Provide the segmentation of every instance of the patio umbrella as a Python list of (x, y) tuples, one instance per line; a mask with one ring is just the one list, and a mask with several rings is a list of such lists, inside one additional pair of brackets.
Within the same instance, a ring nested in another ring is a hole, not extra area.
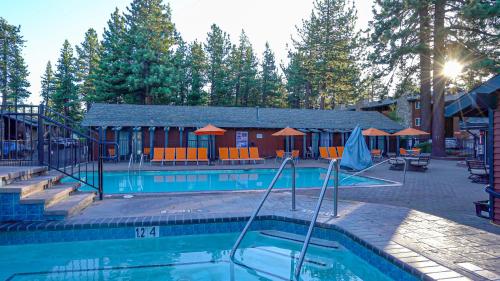
[(210, 156), (212, 160), (215, 156), (215, 136), (220, 136), (225, 134), (226, 130), (222, 129), (210, 124), (209, 124), (204, 127), (196, 130), (195, 132), (194, 130), (195, 135), (205, 135), (214, 136), (212, 139), (210, 147)]
[[(277, 132), (272, 134), (272, 136), (279, 136), (290, 137), (298, 136), (302, 136), (306, 135), (304, 133), (289, 127), (287, 127)], [(287, 149), (288, 151), (288, 146)]]
[[(429, 133), (417, 129), (411, 128), (407, 128), (393, 134), (393, 136), (407, 136), (414, 137), (421, 136), (430, 135)], [(411, 143), (407, 143), (408, 147), (410, 148)], [(399, 149), (399, 139), (397, 144), (398, 146), (398, 151)]]
[[(368, 128), (370, 129), (363, 130), (362, 133), (363, 136), (374, 137), (381, 137), (390, 136), (390, 134), (384, 131), (374, 128)], [(370, 148), (372, 148), (372, 141), (370, 141)], [(377, 148), (378, 146), (378, 140), (377, 142)]]

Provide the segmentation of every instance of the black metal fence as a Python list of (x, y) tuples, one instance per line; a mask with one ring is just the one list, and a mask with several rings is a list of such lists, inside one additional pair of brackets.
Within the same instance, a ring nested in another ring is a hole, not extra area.
[(96, 131), (86, 127), (82, 127), (79, 123), (43, 105), (36, 106), (32, 105), (1, 105), (0, 110), (1, 115), (0, 126), (0, 149), (0, 165), (42, 165), (58, 171), (84, 184), (97, 190), (101, 199), (103, 195), (103, 162), (106, 145), (117, 145), (117, 144), (104, 141), (101, 131)]

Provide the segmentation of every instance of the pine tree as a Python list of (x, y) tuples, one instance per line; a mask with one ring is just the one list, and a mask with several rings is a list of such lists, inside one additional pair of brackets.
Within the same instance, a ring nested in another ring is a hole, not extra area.
[(93, 102), (119, 103), (123, 102), (128, 91), (128, 88), (126, 79), (128, 74), (127, 69), (128, 63), (125, 45), (125, 35), (126, 33), (125, 20), (117, 8), (111, 15), (111, 18), (108, 22), (103, 34), (102, 49), (101, 57), (98, 68), (96, 72), (96, 79), (95, 83), (96, 89), (96, 96)]
[(222, 31), (216, 24), (211, 26), (211, 30), (208, 34), (206, 43), (205, 44), (205, 49), (208, 61), (207, 65), (208, 81), (210, 86), (209, 97), (209, 105), (231, 105), (232, 101), (228, 78), (228, 59), (231, 48), (230, 40), (228, 34)]
[(80, 84), (78, 88), (79, 90), (80, 99), (86, 104), (86, 110), (88, 110), (91, 102), (95, 100), (97, 95), (96, 92), (96, 88), (95, 84), (96, 74), (99, 65), (101, 50), (101, 45), (98, 39), (96, 31), (91, 28), (85, 33), (85, 38), (81, 45), (76, 47), (77, 59), (77, 78)]
[(280, 107), (282, 104), (282, 97), (280, 91), (280, 86), (282, 82), (277, 70), (274, 53), (271, 50), (268, 42), (266, 42), (261, 65), (260, 82), (261, 99), (260, 104), (266, 107)]
[(188, 51), (188, 47), (182, 38), (177, 38), (178, 44), (172, 59), (173, 63), (173, 80), (174, 100), (170, 100), (170, 102), (173, 102), (178, 105), (183, 105), (187, 104), (187, 100), (189, 84), (189, 77), (188, 70), (189, 72)]
[(284, 74), (286, 78), (287, 101), (288, 107), (295, 108), (310, 108), (311, 103), (310, 98), (307, 94), (306, 88), (310, 85), (306, 78), (306, 70), (303, 64), (303, 60), (302, 56), (298, 53), (293, 52), (289, 51), (288, 55), (289, 61), (288, 65), (285, 67), (283, 67)]
[(256, 106), (260, 104), (261, 98), (259, 86), (258, 71), (258, 64), (259, 64), (252, 47), (250, 43), (244, 51), (243, 65), (242, 70), (241, 93), (241, 106)]
[(187, 99), (187, 105), (202, 105), (206, 104), (207, 94), (204, 89), (207, 80), (206, 77), (207, 63), (205, 54), (203, 48), (202, 44), (195, 41), (190, 45), (187, 61), (188, 61), (188, 65), (189, 89)]
[(8, 85), (9, 91), (9, 100), (14, 104), (18, 104), (28, 98), (31, 93), (27, 90), (30, 85), (27, 79), (29, 73), (26, 66), (24, 59), (21, 54), (19, 48), (15, 48), (14, 52), (13, 57), (10, 64), (10, 77)]
[(40, 95), (42, 98), (43, 103), (46, 105), (51, 105), (53, 96), (55, 89), (55, 79), (50, 60), (49, 62), (48, 60), (44, 73), (41, 78), (41, 91)]
[(80, 101), (78, 95), (77, 85), (76, 84), (77, 81), (76, 74), (77, 76), (76, 61), (73, 55), (73, 49), (68, 41), (66, 39), (60, 52), (60, 56), (57, 63), (55, 75), (56, 86), (55, 92), (52, 99), (53, 108), (63, 115), (78, 121), (81, 117)]
[(169, 103), (177, 101), (172, 90), (173, 80), (173, 67), (171, 61), (171, 49), (176, 42), (175, 37), (175, 27), (171, 20), (171, 11), (169, 6), (162, 4), (162, 0), (134, 0), (130, 5), (128, 12), (125, 16), (127, 28), (126, 39), (126, 43), (129, 66), (129, 73), (127, 77), (130, 93), (130, 100), (142, 104), (151, 104), (161, 100), (162, 103)]

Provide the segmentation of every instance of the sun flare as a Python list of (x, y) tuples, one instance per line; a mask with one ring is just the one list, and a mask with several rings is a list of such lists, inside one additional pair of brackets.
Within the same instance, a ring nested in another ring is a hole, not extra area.
[(463, 65), (458, 62), (454, 60), (450, 60), (445, 63), (443, 69), (443, 75), (449, 78), (454, 79), (456, 78), (462, 73)]

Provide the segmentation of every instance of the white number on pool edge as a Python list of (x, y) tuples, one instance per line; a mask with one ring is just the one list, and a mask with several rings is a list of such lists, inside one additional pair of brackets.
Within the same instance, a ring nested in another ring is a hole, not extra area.
[(150, 227), (136, 227), (135, 230), (135, 238), (150, 238), (159, 237), (159, 226), (152, 226)]

